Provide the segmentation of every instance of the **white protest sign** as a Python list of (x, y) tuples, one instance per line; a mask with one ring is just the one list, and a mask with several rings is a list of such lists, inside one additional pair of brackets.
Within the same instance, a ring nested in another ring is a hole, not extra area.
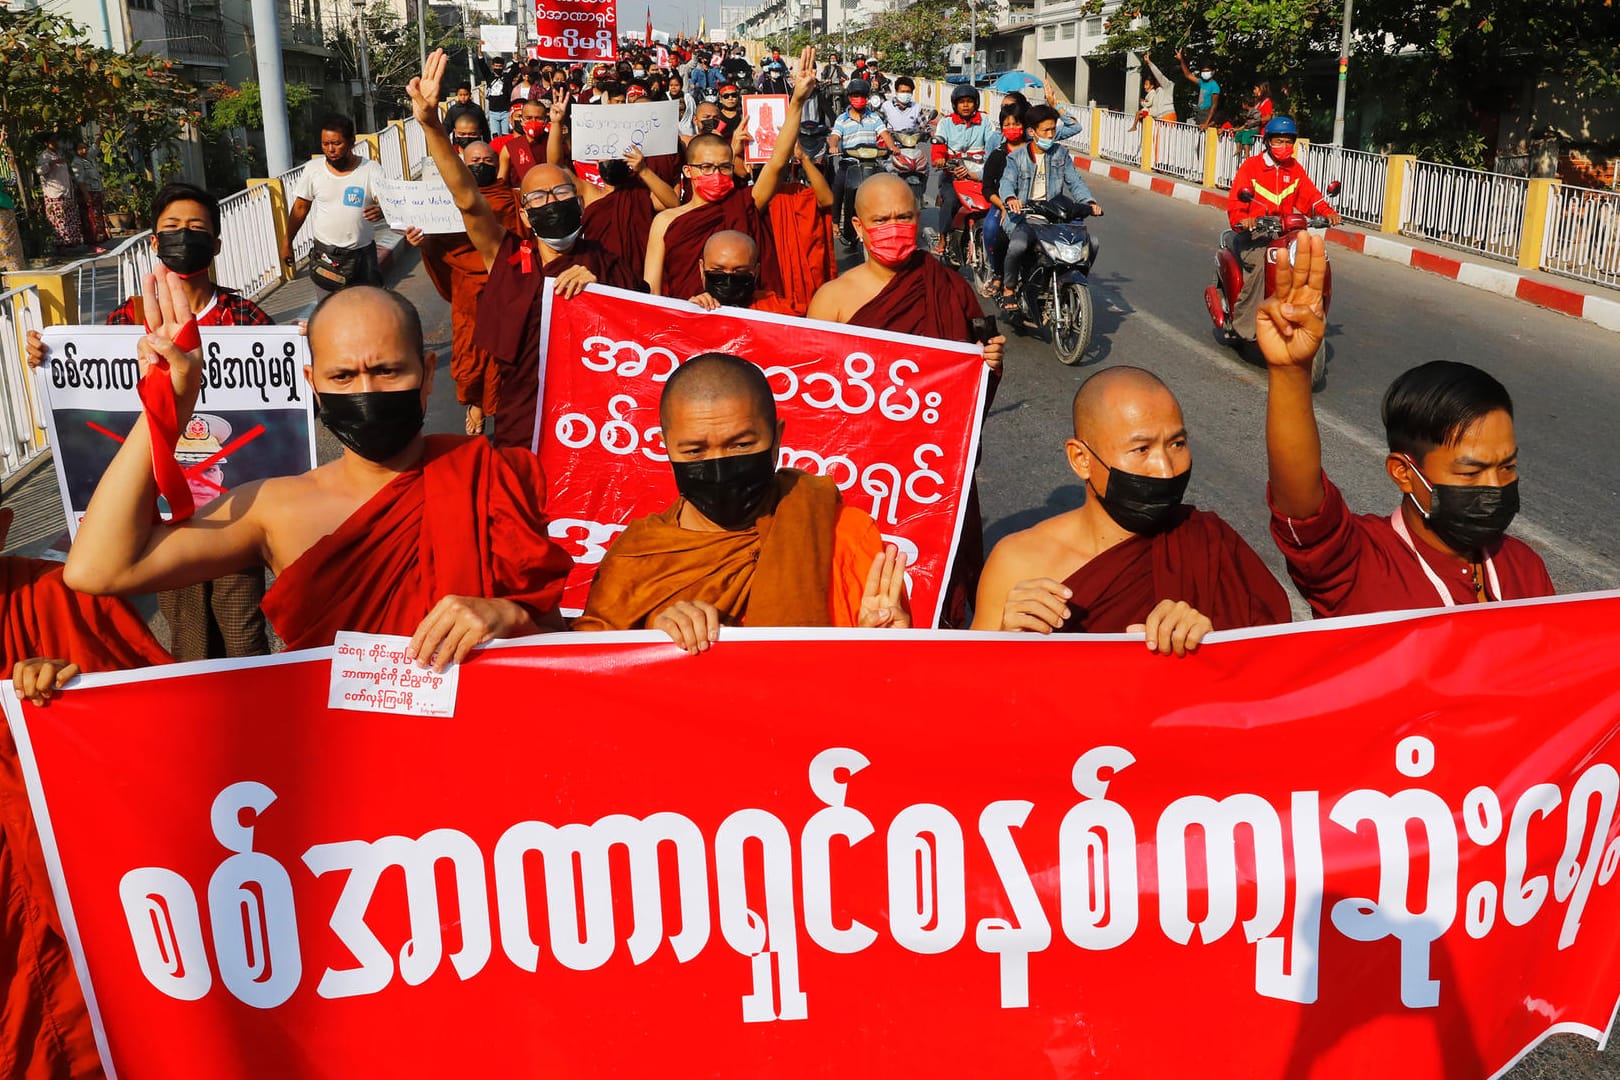
[(509, 54), (515, 53), (517, 49), (517, 29), (516, 25), (486, 24), (479, 27), (481, 44), (486, 52)]
[(415, 227), (427, 234), (452, 234), (464, 232), (466, 228), (462, 215), (443, 181), (435, 177), (413, 181), (385, 178), (374, 180), (373, 189), (390, 227), (402, 232), (409, 227)]
[(335, 635), (329, 687), (328, 708), (432, 717), (454, 716), (460, 668), (455, 663), (439, 674), (406, 658), (410, 637), (339, 632)]
[[(306, 472), (317, 464), (312, 395), (303, 375), (309, 360), (307, 341), (293, 326), (202, 327), (203, 385), (191, 419), (180, 432), (174, 455), (184, 468), (198, 508), (225, 491), (251, 481)], [(37, 385), (45, 406), (58, 483), (70, 534), (74, 534), (95, 489), (126, 435), (143, 416), (136, 388), (141, 374), (136, 346), (145, 330), (139, 326), (56, 326), (42, 331), (48, 359), (37, 372)]]
[(743, 107), (748, 126), (749, 141), (745, 148), (745, 162), (752, 164), (762, 164), (769, 161), (776, 147), (777, 139), (786, 117), (789, 100), (788, 95), (746, 95), (743, 100)]
[(576, 161), (597, 161), (613, 158), (622, 158), (634, 145), (647, 157), (678, 153), (678, 102), (671, 101), (615, 105), (575, 105), (572, 109), (573, 155)]

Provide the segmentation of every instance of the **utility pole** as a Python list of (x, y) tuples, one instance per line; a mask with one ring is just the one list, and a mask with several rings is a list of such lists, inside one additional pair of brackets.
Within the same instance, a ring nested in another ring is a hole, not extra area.
[(1341, 46), (1339, 61), (1337, 94), (1332, 141), (1333, 145), (1344, 146), (1345, 117), (1347, 96), (1347, 78), (1351, 45), (1353, 0), (1344, 0)]
[(276, 0), (251, 0), (257, 70), (261, 92), (263, 131), (265, 140), (267, 170), (271, 176), (278, 176), (292, 169), (292, 154), (289, 125), (284, 104), (286, 97), (285, 79)]
[(427, 0), (417, 0), (417, 18), (419, 29), (419, 41), (420, 69), (425, 69), (427, 54), (427, 39), (425, 26), (427, 10)]
[(968, 83), (970, 87), (976, 85), (976, 28), (977, 18), (975, 0), (968, 0), (970, 9), (970, 53), (967, 66), (968, 74)]
[(353, 0), (357, 20), (360, 58), (360, 73), (362, 85), (366, 125), (364, 130), (369, 133), (377, 130), (372, 86), (369, 69), (368, 42), (364, 18), (366, 0)]

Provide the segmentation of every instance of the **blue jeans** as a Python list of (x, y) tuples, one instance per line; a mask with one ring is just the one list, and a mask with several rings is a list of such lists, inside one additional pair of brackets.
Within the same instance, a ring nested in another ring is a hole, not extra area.
[(510, 113), (506, 110), (491, 110), (488, 114), (489, 123), (492, 136), (506, 135), (510, 133)]
[(1002, 230), (1002, 212), (993, 206), (987, 212), (982, 225), (983, 242), (990, 263), (992, 276), (1001, 277), (1001, 259), (997, 250)]

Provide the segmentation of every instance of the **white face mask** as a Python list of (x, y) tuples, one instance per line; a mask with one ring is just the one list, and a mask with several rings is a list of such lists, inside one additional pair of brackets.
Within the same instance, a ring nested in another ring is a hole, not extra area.
[(901, 92), (896, 94), (896, 99), (899, 104), (904, 105), (910, 105), (913, 101), (913, 94), (906, 92)]
[(1213, 72), (1210, 70), (1202, 70), (1200, 73), (1200, 78), (1204, 80), (1210, 80), (1213, 76)]

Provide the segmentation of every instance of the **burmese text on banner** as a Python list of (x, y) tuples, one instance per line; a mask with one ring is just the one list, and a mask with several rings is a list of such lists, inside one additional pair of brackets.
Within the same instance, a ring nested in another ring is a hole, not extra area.
[(585, 63), (616, 60), (616, 0), (535, 0), (536, 42), (530, 48), (531, 58)]
[(694, 659), (653, 635), (573, 635), (484, 651), (463, 666), (453, 720), (328, 711), (328, 649), (252, 664), (89, 679), (40, 710), (6, 698), (63, 916), (115, 1078), (513, 1075), (774, 1077), (855, 1076), (1257, 1080), (1467, 1080), (1491, 1076), (1550, 1030), (1603, 1035), (1620, 985), (1619, 684), (1613, 677), (1620, 598), (1612, 595), (1216, 637), (1186, 661), (1150, 655), (1138, 640), (728, 630), (716, 648)]
[(664, 383), (680, 362), (707, 350), (733, 353), (760, 365), (768, 375), (785, 428), (780, 465), (835, 478), (846, 503), (869, 512), (884, 535), (907, 555), (914, 625), (935, 626), (976, 458), (986, 372), (981, 347), (840, 326), (731, 308), (709, 313), (687, 303), (596, 286), (567, 301), (548, 294), (536, 442), (547, 482), (547, 512), (552, 534), (576, 562), (561, 606), (568, 612), (583, 610), (588, 587), (610, 542), (635, 518), (666, 509), (677, 497), (657, 414)]

